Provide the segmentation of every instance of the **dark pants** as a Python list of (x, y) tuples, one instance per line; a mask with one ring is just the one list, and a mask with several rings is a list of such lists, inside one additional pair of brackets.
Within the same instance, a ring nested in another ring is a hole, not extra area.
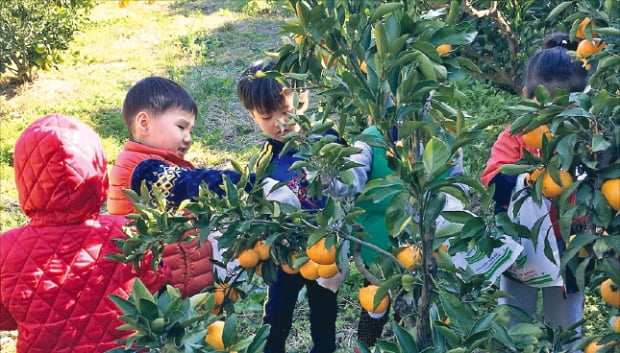
[(307, 297), (309, 301), (311, 334), (313, 345), (311, 353), (330, 353), (336, 351), (335, 336), (335, 324), (337, 312), (337, 295), (330, 290), (322, 287), (315, 281), (307, 280), (298, 274), (290, 275), (278, 268), (277, 280), (269, 286), (267, 300), (265, 306), (265, 314), (263, 318), (263, 323), (271, 325), (264, 352), (269, 353), (285, 353), (285, 342), (292, 325), (293, 313), (299, 292), (305, 284), (307, 290)]

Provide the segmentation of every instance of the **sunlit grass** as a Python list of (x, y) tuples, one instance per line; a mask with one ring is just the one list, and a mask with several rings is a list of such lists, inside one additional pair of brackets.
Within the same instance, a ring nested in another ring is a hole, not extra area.
[(75, 38), (57, 70), (41, 72), (33, 83), (14, 88), (6, 84), (6, 79), (0, 81), (0, 161), (2, 168), (0, 175), (0, 207), (4, 209), (0, 230), (5, 230), (20, 222), (4, 220), (13, 218), (23, 221), (18, 208), (12, 170), (12, 151), (16, 140), (25, 127), (38, 118), (51, 113), (60, 113), (74, 117), (92, 126), (100, 135), (108, 159), (111, 164), (129, 136), (122, 119), (120, 108), (127, 90), (139, 79), (152, 75), (160, 75), (176, 80), (188, 89), (198, 102), (199, 114), (194, 136), (195, 143), (188, 157), (199, 166), (217, 168), (230, 167), (230, 160), (245, 161), (258, 150), (261, 137), (235, 96), (235, 85), (239, 74), (251, 61), (266, 57), (265, 52), (274, 50), (282, 43), (277, 33), (284, 16), (280, 14), (263, 14), (250, 17), (242, 11), (245, 2), (227, 1), (190, 2), (186, 1), (157, 1), (152, 4), (138, 1), (125, 8), (119, 8), (116, 1), (104, 1), (95, 7), (89, 18), (90, 22)]

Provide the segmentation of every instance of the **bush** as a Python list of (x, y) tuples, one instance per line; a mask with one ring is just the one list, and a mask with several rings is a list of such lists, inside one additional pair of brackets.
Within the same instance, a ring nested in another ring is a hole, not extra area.
[(93, 5), (91, 0), (25, 0), (21, 1), (5, 0), (0, 0), (0, 74), (11, 73), (19, 82), (32, 82), (35, 68), (49, 71), (54, 65), (64, 61), (62, 51), (66, 50), (75, 33)]

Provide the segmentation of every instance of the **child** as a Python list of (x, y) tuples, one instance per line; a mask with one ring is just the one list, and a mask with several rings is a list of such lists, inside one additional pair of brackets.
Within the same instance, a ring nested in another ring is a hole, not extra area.
[[(552, 95), (555, 89), (562, 89), (572, 92), (579, 92), (585, 89), (587, 82), (587, 72), (579, 62), (573, 62), (571, 58), (567, 53), (570, 44), (568, 35), (561, 33), (555, 33), (546, 39), (543, 48), (535, 53), (529, 61), (524, 82), (523, 95), (532, 99), (537, 85), (544, 85)], [(521, 134), (511, 135), (509, 125), (504, 129), (491, 149), (491, 156), (481, 177), (482, 183), (487, 186), (494, 184), (495, 188), (494, 199), (496, 203), (496, 213), (507, 211), (511, 199), (512, 191), (515, 187), (517, 182), (517, 176), (510, 176), (502, 174), (499, 169), (502, 165), (514, 163), (524, 157), (524, 149), (535, 155), (540, 155), (540, 151), (526, 146)], [(555, 286), (542, 288), (543, 298), (543, 309), (546, 317), (555, 327), (559, 326), (565, 329), (582, 319), (584, 300), (584, 295), (578, 291), (574, 282), (571, 277), (565, 278), (566, 285), (562, 287)], [(512, 298), (502, 299), (501, 303), (506, 303), (519, 306), (531, 315), (535, 312), (538, 293), (538, 288), (532, 287), (518, 281), (504, 274), (501, 279), (500, 288), (510, 294)], [(555, 220), (553, 206), (551, 206), (549, 213), (560, 251), (565, 247)], [(513, 317), (511, 325), (517, 321)], [(567, 270), (567, 276), (571, 275)]]
[[(358, 201), (357, 206), (364, 209), (365, 213), (358, 217), (357, 221), (363, 226), (364, 230), (371, 237), (363, 240), (382, 249), (387, 249), (390, 244), (395, 245), (395, 241), (391, 239), (385, 222), (386, 211), (391, 199), (391, 197), (376, 203), (371, 200)], [(354, 146), (361, 149), (360, 153), (350, 156), (352, 160), (362, 165), (366, 173), (365, 178), (357, 177), (363, 188), (366, 180), (383, 179), (395, 173), (388, 165), (385, 148), (377, 146), (369, 146), (366, 142), (356, 141)], [(373, 347), (381, 336), (389, 315), (389, 306), (384, 313), (370, 313), (361, 308), (358, 324), (357, 334), (358, 340), (368, 347)], [(380, 254), (371, 249), (362, 246), (361, 255), (364, 264), (376, 263)], [(455, 165), (445, 176), (463, 175), (462, 153), (460, 153)], [(362, 134), (385, 139), (375, 124), (363, 130)], [(398, 132), (395, 126), (389, 137), (395, 142), (398, 138)], [(360, 192), (361, 188), (357, 187), (355, 191)], [(354, 352), (359, 352), (357, 346)], [(365, 280), (365, 285), (370, 284)]]
[[(149, 189), (156, 187), (165, 195), (169, 205), (178, 205), (182, 201), (198, 195), (200, 184), (205, 182), (212, 191), (222, 194), (221, 186), (224, 174), (234, 182), (239, 182), (240, 174), (232, 171), (211, 170), (195, 168), (192, 163), (183, 159), (191, 144), (191, 135), (197, 114), (197, 106), (194, 100), (185, 89), (173, 81), (160, 77), (148, 77), (135, 84), (128, 92), (123, 104), (123, 116), (131, 137), (120, 154), (111, 170), (110, 179), (111, 186), (107, 202), (108, 212), (117, 215), (125, 215), (135, 212), (131, 203), (121, 189), (131, 189), (139, 193), (143, 181)], [(213, 244), (206, 242), (199, 247), (197, 239), (190, 243), (181, 242), (166, 246), (163, 254), (165, 263), (172, 269), (172, 284), (179, 289), (184, 297), (190, 296), (213, 284), (213, 264), (209, 261), (213, 256)]]
[(76, 352), (89, 353), (104, 352), (120, 346), (116, 341), (127, 336), (132, 332), (116, 330), (123, 323), (118, 317), (123, 314), (109, 298), (110, 293), (127, 299), (135, 278), (140, 277), (153, 293), (163, 287), (168, 280), (161, 272), (155, 275), (146, 264), (140, 274), (135, 273), (132, 265), (105, 259), (105, 254), (120, 253), (113, 239), (125, 237), (122, 228), (127, 221), (124, 217), (101, 215), (99, 211), (105, 200), (108, 187), (107, 164), (99, 138), (88, 125), (60, 114), (52, 114), (35, 121), (21, 135), (16, 143), (14, 156), (15, 176), (21, 208), (30, 219), (27, 225), (7, 231), (0, 236), (0, 330), (18, 330), (16, 352)]
[[(257, 72), (273, 70), (274, 62), (264, 63), (258, 60), (243, 72), (237, 86), (237, 94), (241, 101), (253, 120), (264, 133), (270, 136), (262, 148), (261, 155), (271, 155), (271, 162), (274, 166), (273, 171), (263, 180), (265, 193), (268, 199), (290, 204), (302, 209), (321, 209), (324, 205), (324, 200), (314, 200), (306, 194), (307, 179), (296, 171), (290, 169), (293, 163), (300, 159), (294, 156), (297, 151), (290, 151), (280, 157), (284, 145), (280, 140), (283, 136), (298, 129), (298, 125), (289, 125), (289, 113), (304, 113), (308, 98), (306, 93), (300, 94), (301, 108), (293, 105), (294, 93), (287, 90), (274, 79), (257, 77)], [(292, 326), (292, 318), (298, 294), (302, 287), (306, 287), (310, 310), (311, 335), (314, 345), (311, 352), (332, 353), (336, 350), (335, 335), (335, 324), (337, 312), (337, 290), (326, 284), (304, 279), (300, 274), (287, 274), (279, 267), (276, 281), (270, 285), (265, 306), (264, 323), (271, 326), (264, 352), (269, 353), (284, 353), (286, 339)], [(287, 182), (286, 187), (271, 190), (278, 182)]]

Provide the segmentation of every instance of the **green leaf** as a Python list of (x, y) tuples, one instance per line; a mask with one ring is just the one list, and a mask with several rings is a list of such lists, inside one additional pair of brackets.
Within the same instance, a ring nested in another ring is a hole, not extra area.
[(573, 4), (573, 1), (566, 1), (564, 2), (563, 2), (557, 6), (550, 12), (545, 20), (547, 22), (553, 19), (566, 9), (569, 6)]
[(375, 41), (377, 49), (378, 54), (382, 56), (388, 53), (389, 49), (389, 43), (384, 23), (377, 23), (375, 27)]
[(533, 166), (527, 165), (505, 164), (500, 167), (499, 171), (504, 174), (509, 175), (519, 175), (523, 173), (525, 173), (531, 170)]
[(437, 79), (433, 64), (429, 58), (423, 52), (418, 52), (416, 58), (418, 62), (418, 67), (424, 78), (428, 80), (436, 81)]
[(112, 302), (113, 301), (116, 306), (120, 308), (125, 315), (132, 316), (136, 316), (138, 312), (136, 307), (134, 303), (121, 297), (117, 295), (112, 294), (108, 296)]
[(466, 22), (462, 22), (455, 26), (449, 26), (443, 27), (436, 31), (430, 39), (429, 41), (436, 46), (443, 44), (460, 45), (464, 45), (473, 42), (476, 37), (478, 32), (476, 30), (471, 24)]
[(395, 323), (392, 324), (392, 329), (397, 338), (398, 343), (401, 349), (401, 352), (406, 353), (418, 353), (417, 345), (412, 335), (404, 329)]
[(477, 238), (481, 234), (485, 233), (486, 226), (483, 219), (479, 217), (475, 217), (466, 222), (463, 226), (461, 230), (461, 238), (464, 239), (473, 238)]
[(460, 299), (453, 294), (440, 289), (439, 298), (448, 317), (450, 317), (452, 323), (463, 332), (468, 332), (473, 325), (476, 317), (469, 307), (463, 305)]
[(434, 174), (440, 168), (445, 166), (450, 157), (450, 154), (445, 144), (439, 138), (433, 137), (426, 145), (423, 154), (423, 164), (427, 175), (430, 176)]
[(592, 139), (592, 151), (594, 152), (598, 152), (603, 151), (611, 147), (612, 146), (610, 142), (606, 140), (602, 134), (595, 134)]
[(455, 331), (451, 328), (440, 325), (436, 325), (434, 329), (440, 332), (442, 336), (446, 339), (448, 344), (451, 346), (458, 346), (460, 343), (459, 337)]
[(617, 259), (608, 258), (604, 258), (601, 264), (601, 268), (606, 274), (615, 284), (620, 283), (620, 269), (618, 268), (618, 264)]
[(145, 317), (149, 322), (159, 317), (160, 313), (159, 309), (156, 303), (145, 298), (139, 298), (138, 301), (137, 308), (140, 315)]
[(399, 10), (404, 7), (404, 4), (400, 3), (384, 3), (386, 4), (382, 4), (375, 9), (371, 15), (368, 21), (369, 23), (373, 23), (387, 14), (393, 12), (397, 10)]
[(454, 223), (464, 224), (465, 223), (474, 217), (471, 213), (464, 211), (442, 211), (442, 216), (448, 220)]
[(560, 155), (561, 161), (561, 169), (566, 170), (570, 170), (571, 165), (573, 161), (574, 155), (575, 146), (577, 139), (577, 134), (570, 134), (562, 137), (559, 141), (556, 147), (556, 152)]
[(137, 305), (138, 304), (140, 299), (144, 299), (151, 302), (155, 304), (156, 302), (154, 297), (140, 279), (135, 279), (134, 282), (133, 287), (133, 291), (132, 295), (134, 296), (134, 301)]
[(262, 325), (259, 329), (255, 334), (253, 339), (246, 351), (248, 353), (258, 353), (263, 351), (267, 338), (269, 334), (270, 328), (268, 325)]

